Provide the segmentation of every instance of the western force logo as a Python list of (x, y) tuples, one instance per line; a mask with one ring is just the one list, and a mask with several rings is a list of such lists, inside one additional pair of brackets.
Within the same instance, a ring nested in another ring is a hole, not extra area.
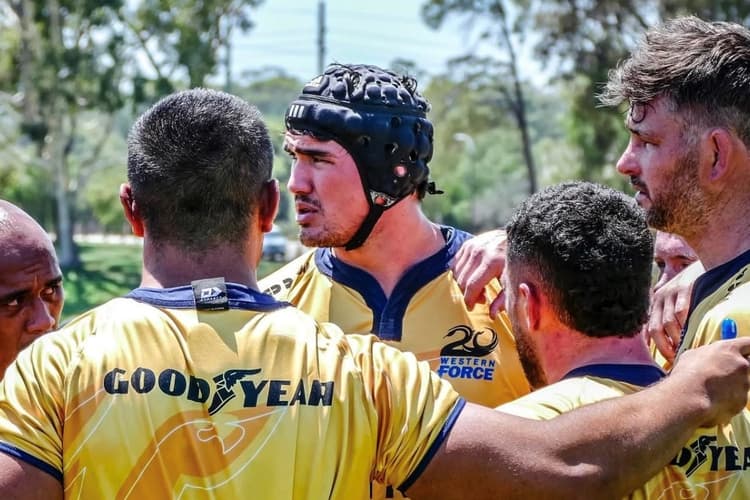
[[(444, 346), (441, 350), (441, 356), (462, 356), (483, 357), (491, 353), (498, 346), (498, 339), (497, 334), (493, 329), (487, 328), (476, 332), (466, 325), (459, 325), (450, 329), (446, 336), (448, 338), (456, 336), (456, 340)], [(483, 339), (485, 343), (481, 343)]]
[(709, 463), (709, 471), (745, 471), (750, 469), (750, 448), (745, 447), (741, 448), (733, 445), (718, 445), (716, 436), (703, 435), (682, 449), (670, 464), (685, 469), (685, 475), (689, 477), (703, 465)]
[(157, 375), (155, 371), (144, 367), (139, 367), (131, 373), (121, 368), (116, 368), (108, 372), (104, 377), (102, 385), (107, 393), (113, 395), (134, 393), (139, 394), (146, 394), (156, 390), (168, 396), (179, 397), (201, 404), (211, 400), (208, 410), (209, 416), (217, 413), (228, 403), (240, 394), (244, 396), (242, 407), (303, 405), (310, 406), (332, 406), (334, 390), (334, 381), (307, 380), (301, 379), (297, 381), (278, 379), (265, 379), (253, 377), (261, 373), (261, 369), (238, 369), (228, 370), (212, 378), (214, 385), (205, 379), (191, 375), (186, 375), (175, 369), (164, 369)]
[(466, 379), (472, 379), (493, 380), (496, 360), (482, 358), (492, 353), (498, 345), (498, 335), (491, 327), (476, 331), (466, 325), (458, 325), (449, 330), (445, 337), (455, 339), (443, 347), (440, 352), (440, 364), (436, 372), (442, 377)]

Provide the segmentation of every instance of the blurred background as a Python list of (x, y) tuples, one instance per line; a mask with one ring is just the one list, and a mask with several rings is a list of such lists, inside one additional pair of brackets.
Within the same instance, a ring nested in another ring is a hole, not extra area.
[[(423, 204), (430, 218), (474, 232), (501, 226), (519, 200), (543, 186), (567, 179), (593, 180), (630, 191), (613, 167), (627, 140), (622, 111), (598, 108), (595, 96), (610, 69), (627, 54), (645, 28), (677, 14), (695, 14), (706, 19), (750, 23), (750, 3), (745, 0), (580, 0), (380, 0), (376, 2), (319, 0), (0, 0), (0, 197), (19, 204), (54, 234), (65, 277), (65, 318), (138, 286), (140, 268), (138, 240), (130, 237), (117, 197), (118, 185), (125, 180), (125, 138), (134, 118), (156, 100), (172, 91), (199, 86), (222, 89), (240, 95), (259, 107), (269, 124), (276, 147), (275, 172), (283, 186), (289, 174), (290, 163), (281, 149), (284, 110), (301, 88), (330, 62), (375, 64), (411, 74), (432, 104), (430, 117), (435, 126), (435, 151), (430, 167), (442, 195), (428, 197)], [(267, 243), (261, 276), (299, 254), (291, 200), (284, 189), (278, 224)]]

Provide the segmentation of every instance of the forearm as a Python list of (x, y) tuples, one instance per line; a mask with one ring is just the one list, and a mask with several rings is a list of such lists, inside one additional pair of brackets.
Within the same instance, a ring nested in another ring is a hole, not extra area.
[(445, 443), (419, 479), (407, 493), (413, 498), (464, 499), (469, 490), (473, 499), (492, 498), (546, 499), (551, 498), (620, 498), (643, 484), (671, 460), (696, 427), (705, 420), (707, 403), (692, 397), (666, 403), (671, 385), (664, 382), (664, 387), (588, 406), (547, 421), (528, 420), (468, 404)]
[(638, 393), (579, 408), (549, 421), (532, 421), (469, 404), (465, 407), (438, 451), (407, 492), (414, 498), (465, 498), (468, 491), (472, 498), (620, 498), (646, 482), (671, 460), (697, 427), (725, 422), (747, 405), (750, 337), (719, 342), (686, 352), (667, 379)]
[[(675, 456), (697, 427), (708, 419), (709, 402), (693, 395), (683, 395), (667, 380), (650, 390), (588, 406), (546, 422), (549, 426), (544, 435), (549, 437), (549, 456), (555, 458), (546, 466), (558, 468), (557, 495), (573, 498), (605, 496), (609, 498), (616, 498), (626, 495), (657, 473)], [(565, 470), (577, 464), (577, 470)], [(569, 481), (571, 475), (575, 480)]]

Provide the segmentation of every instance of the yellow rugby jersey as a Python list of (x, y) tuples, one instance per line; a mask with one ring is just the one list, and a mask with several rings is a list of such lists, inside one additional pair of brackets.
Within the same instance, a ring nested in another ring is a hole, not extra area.
[[(488, 304), (478, 304), (471, 312), (465, 305), (462, 294), (449, 267), (459, 248), (472, 235), (445, 225), (442, 229), (446, 242), (444, 248), (410, 268), (397, 284), (390, 297), (386, 297), (376, 279), (365, 271), (348, 265), (336, 258), (330, 248), (317, 249), (307, 253), (260, 281), (260, 288), (282, 300), (289, 301), (319, 321), (336, 323), (346, 332), (373, 333), (388, 344), (416, 355), (418, 359), (428, 361), (433, 370), (446, 380), (468, 401), (493, 407), (528, 393), (530, 389), (519, 360), (509, 321), (503, 312), (498, 319), (489, 318)], [(487, 297), (496, 297), (500, 290), (499, 284), (494, 280), (486, 289)]]
[[(425, 364), (378, 341), (374, 336), (344, 335), (335, 325), (321, 325), (293, 307), (245, 287), (221, 281), (226, 288), (223, 304), (219, 288), (136, 289), (126, 298), (115, 299), (72, 321), (60, 330), (43, 337), (21, 353), (0, 384), (0, 451), (14, 455), (60, 479), (68, 498), (201, 498), (346, 499), (367, 498), (371, 478), (408, 487), (424, 468), (450, 430), (463, 406), (463, 400)], [(210, 306), (213, 298), (229, 310), (195, 310), (197, 299)]]
[[(698, 429), (668, 466), (627, 497), (631, 499), (654, 499), (673, 500), (696, 499), (750, 499), (750, 427), (747, 420), (748, 410), (744, 410), (741, 414), (733, 418), (729, 425)], [(578, 407), (611, 398), (633, 393), (663, 377), (663, 372), (655, 365), (601, 364), (581, 367), (567, 374), (563, 380), (536, 391), (516, 401), (500, 406), (498, 410), (527, 418), (547, 420)]]
[(721, 323), (726, 318), (731, 318), (736, 322), (738, 335), (749, 336), (750, 330), (750, 250), (733, 259), (704, 273), (694, 284), (688, 318), (684, 327), (678, 356), (687, 349), (709, 344), (721, 338)]

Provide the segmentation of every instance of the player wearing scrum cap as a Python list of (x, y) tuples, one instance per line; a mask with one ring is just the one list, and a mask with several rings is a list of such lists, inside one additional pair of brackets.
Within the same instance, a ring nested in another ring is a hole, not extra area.
[(307, 84), (287, 112), (284, 148), (294, 160), (287, 188), (294, 196), (300, 242), (316, 249), (302, 256), (262, 281), (261, 288), (289, 301), (322, 321), (332, 321), (348, 332), (370, 332), (396, 346), (431, 362), (434, 369), (471, 401), (494, 406), (528, 392), (506, 318), (490, 319), (485, 306), (467, 310), (448, 265), (462, 243), (472, 235), (431, 221), (422, 213), (421, 200), (426, 194), (438, 192), (429, 178), (428, 164), (432, 156), (433, 127), (426, 116), (430, 104), (418, 93), (415, 79), (368, 65), (332, 65), (322, 74)]
[[(370, 65), (333, 65), (307, 84), (287, 112), (284, 148), (294, 161), (287, 187), (294, 198), (300, 240), (306, 246), (316, 247), (260, 282), (261, 289), (294, 304), (320, 321), (336, 322), (346, 332), (372, 332), (386, 342), (430, 362), (431, 367), (469, 401), (493, 407), (529, 392), (506, 315), (491, 319), (486, 303), (468, 309), (448, 265), (470, 234), (429, 220), (422, 211), (421, 202), (425, 195), (439, 193), (429, 178), (428, 164), (433, 152), (433, 127), (426, 115), (431, 105), (418, 93), (415, 79)], [(495, 282), (484, 291), (492, 299), (499, 293)]]

